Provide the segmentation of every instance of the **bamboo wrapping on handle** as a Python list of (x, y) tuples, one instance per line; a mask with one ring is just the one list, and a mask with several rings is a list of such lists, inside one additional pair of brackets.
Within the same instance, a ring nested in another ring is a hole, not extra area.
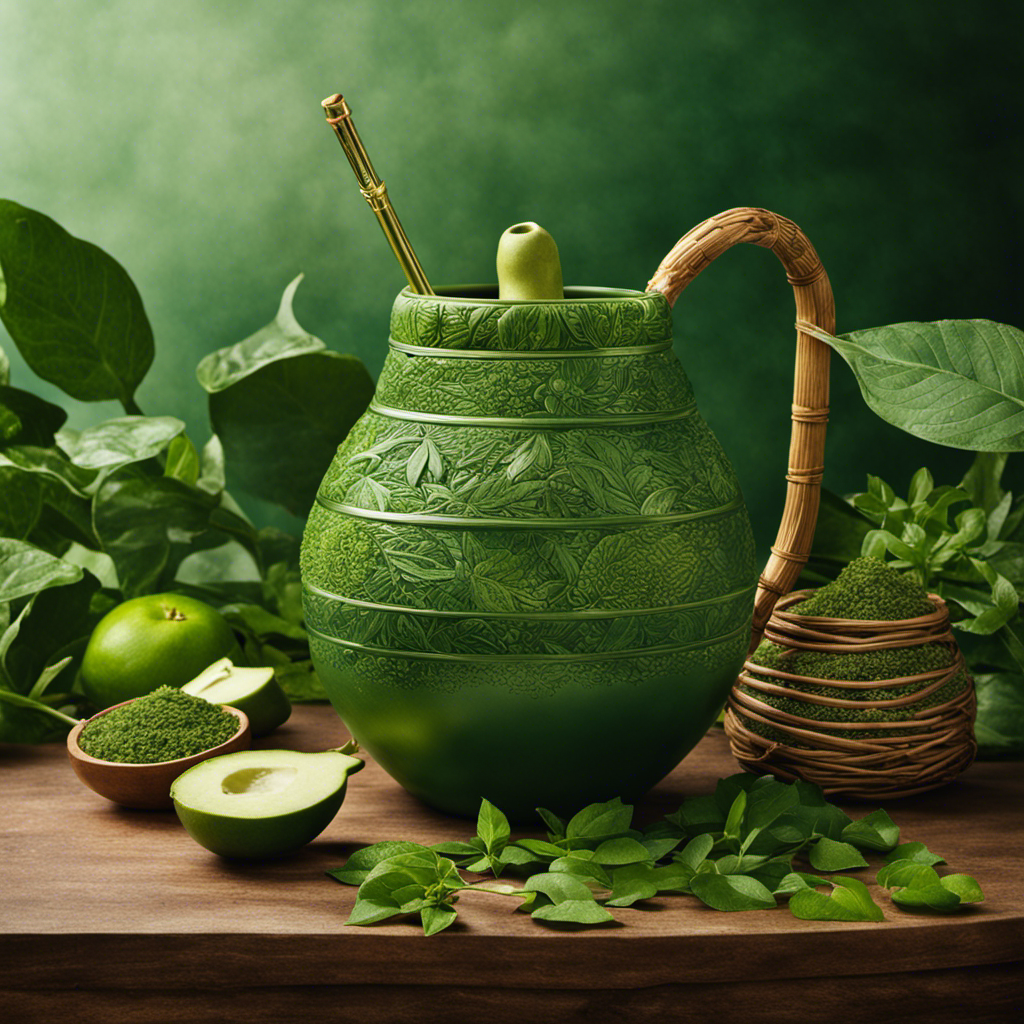
[(736, 208), (722, 212), (696, 226), (677, 243), (658, 267), (646, 290), (663, 292), (671, 305), (687, 285), (716, 258), (737, 243), (745, 242), (771, 249), (783, 265), (795, 296), (797, 332), (791, 435), (787, 475), (787, 494), (781, 522), (768, 562), (759, 579), (754, 608), (751, 649), (756, 646), (778, 598), (791, 590), (809, 556), (814, 536), (824, 464), (824, 442), (828, 415), (830, 348), (798, 328), (801, 321), (835, 334), (834, 298), (827, 274), (811, 243), (795, 223), (766, 209)]

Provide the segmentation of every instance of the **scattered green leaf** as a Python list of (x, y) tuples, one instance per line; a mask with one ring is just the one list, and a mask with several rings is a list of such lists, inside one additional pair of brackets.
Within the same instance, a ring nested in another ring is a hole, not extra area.
[(879, 809), (845, 827), (841, 834), (841, 840), (863, 849), (887, 852), (895, 848), (899, 838), (899, 829), (884, 810)]
[(343, 884), (358, 885), (364, 881), (371, 870), (383, 861), (402, 853), (409, 853), (421, 848), (420, 844), (407, 841), (384, 841), (355, 851), (350, 856), (343, 867), (327, 871), (327, 874)]
[(958, 895), (962, 904), (970, 904), (984, 901), (985, 897), (979, 884), (971, 875), (956, 873), (942, 876), (939, 881), (943, 887)]
[(885, 919), (882, 910), (874, 901), (864, 883), (849, 877), (835, 876), (824, 881), (833, 886), (830, 893), (823, 893), (814, 888), (802, 888), (792, 894), (789, 901), (789, 909), (794, 916), (804, 920), (847, 921), (881, 921)]
[(890, 894), (892, 901), (900, 906), (918, 909), (926, 909), (941, 912), (949, 912), (957, 909), (961, 905), (960, 897), (954, 892), (939, 884), (934, 885), (891, 889)]
[[(360, 886), (351, 923), (365, 924), (419, 911), (426, 933), (446, 927), (454, 920), (454, 902), (477, 890), (518, 897), (518, 908), (540, 921), (592, 925), (614, 921), (611, 909), (626, 908), (663, 894), (692, 895), (712, 909), (730, 912), (770, 909), (784, 898), (796, 916), (813, 921), (878, 921), (884, 918), (862, 881), (846, 876), (823, 877), (794, 869), (793, 858), (805, 854), (819, 871), (848, 870), (867, 866), (860, 849), (887, 854), (876, 880), (901, 906), (945, 910), (984, 898), (976, 881), (966, 874), (939, 877), (932, 864), (942, 862), (920, 842), (897, 845), (899, 829), (884, 810), (876, 810), (855, 821), (826, 800), (818, 786), (740, 775), (721, 780), (712, 799), (717, 811), (701, 798), (689, 798), (680, 810), (640, 832), (632, 828), (632, 808), (617, 799), (587, 806), (566, 823), (547, 812), (537, 812), (549, 829), (549, 839), (512, 838), (506, 816), (486, 799), (481, 802), (475, 837), (440, 842), (429, 848), (414, 843), (384, 842), (355, 852), (342, 868), (329, 872), (337, 880)], [(467, 885), (455, 868), (498, 876), (509, 863), (530, 870), (522, 886)], [(691, 820), (713, 820), (721, 827), (695, 835), (679, 850), (681, 824), (690, 827)], [(759, 842), (763, 852), (751, 852)]]
[(809, 850), (809, 861), (816, 870), (823, 871), (838, 871), (867, 866), (867, 862), (859, 850), (849, 843), (837, 841), (824, 837), (816, 842)]
[(887, 865), (897, 861), (905, 860), (928, 865), (942, 864), (946, 861), (940, 856), (931, 852), (922, 842), (910, 842), (899, 845), (885, 856), (884, 860)]
[(750, 876), (735, 874), (721, 874), (709, 872), (695, 875), (690, 883), (691, 892), (705, 904), (719, 911), (743, 911), (765, 909), (776, 906), (776, 902), (770, 891), (760, 882)]

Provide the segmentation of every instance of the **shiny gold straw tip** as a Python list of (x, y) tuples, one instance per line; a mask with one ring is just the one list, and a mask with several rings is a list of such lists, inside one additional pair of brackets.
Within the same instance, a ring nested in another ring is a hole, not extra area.
[(341, 93), (335, 93), (323, 100), (321, 104), (328, 120), (339, 120), (349, 116), (350, 110)]

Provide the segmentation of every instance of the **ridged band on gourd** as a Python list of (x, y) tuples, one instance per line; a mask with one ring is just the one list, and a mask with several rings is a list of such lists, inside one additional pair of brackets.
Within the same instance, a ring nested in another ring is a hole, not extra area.
[(397, 297), (391, 314), (390, 333), (393, 341), (425, 347), (525, 352), (549, 349), (577, 351), (659, 344), (672, 339), (672, 316), (669, 304), (661, 294), (615, 289), (566, 289), (566, 299), (555, 302), (498, 302), (496, 288), (469, 286), (462, 288), (438, 288), (438, 296), (422, 296), (405, 289)]

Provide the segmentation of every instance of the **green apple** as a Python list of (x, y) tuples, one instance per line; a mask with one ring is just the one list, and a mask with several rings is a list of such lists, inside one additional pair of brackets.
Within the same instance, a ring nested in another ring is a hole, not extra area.
[(275, 678), (273, 667), (238, 667), (228, 658), (222, 658), (208, 667), (195, 678), (183, 686), (182, 690), (191, 695), (201, 697), (215, 704), (229, 705), (244, 712), (249, 719), (253, 737), (257, 738), (268, 734), (286, 721), (291, 713), (291, 703)]
[(507, 229), (499, 239), (496, 261), (499, 285), (499, 299), (504, 300), (559, 300), (564, 298), (562, 273), (557, 246), (551, 235), (536, 222), (522, 222)]
[(311, 753), (282, 750), (248, 750), (211, 758), (188, 769), (173, 782), (170, 793), (177, 815), (192, 838), (211, 852), (231, 858), (264, 858), (284, 855), (302, 847), (318, 836), (335, 816), (344, 799), (348, 776), (362, 769), (364, 762), (339, 750)]
[(243, 655), (232, 629), (217, 610), (201, 601), (179, 594), (163, 593), (130, 599), (115, 607), (102, 618), (93, 631), (84, 654), (80, 672), (82, 688), (88, 700), (100, 710), (133, 698), (145, 695), (163, 685), (181, 687), (214, 661), (225, 656), (242, 661)]

